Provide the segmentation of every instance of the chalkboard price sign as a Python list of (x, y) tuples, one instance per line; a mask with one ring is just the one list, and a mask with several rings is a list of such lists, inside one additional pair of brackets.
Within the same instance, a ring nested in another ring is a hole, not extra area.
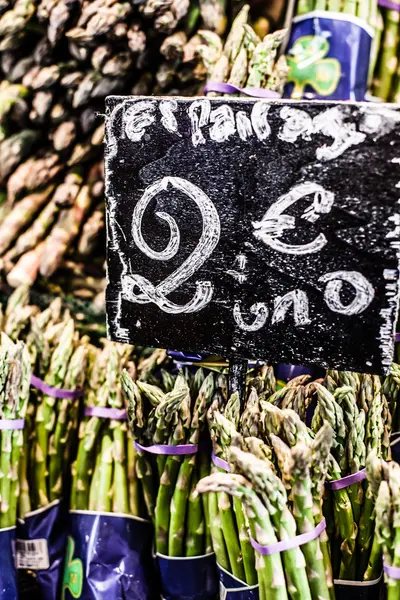
[(399, 287), (400, 209), (400, 108), (387, 105), (316, 102), (312, 103), (239, 99), (111, 97), (107, 99), (106, 138), (106, 159), (108, 254), (107, 314), (109, 336), (116, 341), (203, 353), (208, 352), (237, 357), (381, 373), (386, 371), (392, 360)]

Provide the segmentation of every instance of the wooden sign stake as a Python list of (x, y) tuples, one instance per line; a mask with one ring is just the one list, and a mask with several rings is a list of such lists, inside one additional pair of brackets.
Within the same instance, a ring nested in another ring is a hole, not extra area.
[(244, 408), (245, 398), (246, 382), (246, 378), (248, 367), (248, 362), (246, 359), (242, 359), (235, 357), (229, 357), (229, 372), (228, 376), (229, 384), (229, 395), (233, 394), (234, 392), (238, 392), (240, 398), (241, 410), (245, 409)]

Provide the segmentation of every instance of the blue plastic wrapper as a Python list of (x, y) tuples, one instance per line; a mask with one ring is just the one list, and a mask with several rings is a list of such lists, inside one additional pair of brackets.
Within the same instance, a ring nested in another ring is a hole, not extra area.
[(174, 360), (179, 363), (192, 362), (198, 362), (203, 360), (203, 359), (202, 355), (198, 354), (193, 354), (176, 351), (168, 350), (168, 355)]
[(276, 375), (278, 380), (288, 381), (298, 376), (308, 374), (312, 375), (314, 371), (312, 368), (301, 366), (279, 363), (276, 368)]
[(219, 587), (217, 570), (214, 553), (196, 557), (170, 557), (157, 554), (157, 561), (160, 575), (162, 590), (162, 596), (164, 600), (216, 600), (218, 597)]
[(295, 98), (364, 101), (367, 90), (371, 45), (374, 31), (368, 24), (359, 18), (343, 14), (323, 11), (314, 12), (295, 17), (288, 46), (287, 59), (290, 70), (284, 96)]
[(151, 550), (153, 537), (152, 525), (148, 522), (134, 517), (87, 511), (70, 511), (70, 534), (68, 540), (62, 589), (62, 600), (80, 599), (85, 600), (152, 600), (156, 597), (153, 587), (156, 582)]
[(220, 600), (259, 600), (259, 585), (249, 586), (246, 583), (235, 577), (230, 573), (217, 564), (220, 584), (219, 596)]
[[(41, 600), (58, 600), (63, 570), (67, 532), (66, 523), (68, 514), (64, 502), (60, 501), (55, 501), (45, 508), (34, 511), (28, 514), (23, 521), (18, 523), (17, 534), (17, 539), (23, 541), (29, 540), (34, 542), (41, 539), (46, 548), (45, 555), (48, 551), (48, 568), (38, 569), (33, 569), (36, 589), (40, 590), (40, 594)], [(27, 600), (32, 598), (27, 592), (25, 596)], [(25, 581), (23, 585), (26, 585), (26, 577), (24, 576)]]
[(18, 598), (17, 573), (15, 565), (15, 549), (16, 527), (9, 527), (11, 528), (0, 529), (0, 600), (17, 600)]

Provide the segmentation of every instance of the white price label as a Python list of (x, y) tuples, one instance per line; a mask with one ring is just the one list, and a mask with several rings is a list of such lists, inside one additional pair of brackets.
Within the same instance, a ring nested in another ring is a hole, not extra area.
[(18, 569), (44, 570), (49, 568), (50, 565), (49, 560), (48, 545), (46, 539), (38, 539), (28, 540), (16, 539), (16, 565)]

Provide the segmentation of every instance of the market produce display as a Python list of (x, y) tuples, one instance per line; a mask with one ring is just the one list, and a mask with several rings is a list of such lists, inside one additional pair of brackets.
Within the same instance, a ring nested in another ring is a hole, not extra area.
[[(103, 128), (104, 98), (109, 94), (197, 95), (202, 93), (205, 82), (260, 89), (281, 96), (289, 69), (282, 52), (285, 42), (284, 17), (290, 15), (290, 3), (254, 3), (249, 17), (249, 6), (236, 2), (155, 2), (151, 0), (141, 3), (97, 0), (93, 2), (59, 2), (17, 0), (2, 3), (0, 9), (0, 63), (2, 78), (0, 90), (0, 189), (2, 201), (0, 215), (0, 264), (2, 276), (15, 288), (21, 283), (39, 281), (44, 288), (94, 301), (99, 308), (104, 307), (104, 223)], [(395, 100), (398, 85), (397, 66), (399, 31), (397, 9), (378, 8), (375, 1), (370, 3), (336, 2), (297, 2), (296, 14), (300, 16), (315, 10), (338, 12), (363, 19), (376, 31), (370, 65), (370, 77), (380, 51), (372, 92), (383, 99)], [(381, 44), (379, 33), (383, 29), (382, 13), (386, 22)], [(226, 94), (236, 93), (233, 87)]]
[[(3, 310), (1, 348), (4, 373), (2, 419), (25, 419), (24, 429), (1, 430), (1, 473), (10, 473), (0, 481), (2, 530), (21, 520), (17, 534), (20, 552), (33, 527), (48, 526), (48, 515), (57, 507), (57, 524), (65, 523), (57, 550), (58, 566), (52, 587), (42, 581), (44, 570), (35, 571), (46, 598), (56, 597), (61, 585), (67, 600), (87, 585), (101, 587), (87, 568), (101, 557), (110, 565), (108, 534), (125, 545), (124, 561), (131, 571), (127, 580), (140, 584), (140, 598), (150, 598), (156, 580), (151, 562), (151, 542), (153, 538), (165, 598), (179, 576), (162, 562), (176, 559), (207, 561), (207, 577), (199, 587), (205, 598), (216, 598), (218, 576), (224, 587), (230, 575), (245, 590), (256, 590), (260, 598), (316, 599), (340, 597), (336, 583), (343, 579), (376, 583), (382, 570), (381, 556), (395, 566), (395, 542), (384, 541), (379, 487), (390, 466), (390, 436), (400, 383), (398, 365), (393, 365), (387, 378), (328, 370), (324, 379), (314, 380), (309, 374), (296, 377), (286, 384), (277, 381), (273, 367), (263, 366), (249, 370), (244, 405), (236, 393), (229, 395), (225, 366), (210, 362), (203, 367), (188, 367), (174, 372), (165, 352), (106, 342), (100, 347), (76, 333), (73, 319), (58, 300), (42, 311), (30, 303), (28, 287), (19, 287)], [(61, 584), (60, 556), (69, 556)], [(292, 544), (293, 538), (309, 533), (306, 543)], [(95, 551), (84, 541), (89, 533), (96, 540)], [(54, 390), (78, 393), (55, 399)], [(78, 581), (71, 565), (83, 564)], [(269, 546), (282, 542), (285, 546), (269, 553)], [(116, 580), (119, 585), (127, 585), (122, 571)], [(335, 489), (350, 474), (357, 478)], [(49, 546), (50, 564), (56, 564), (53, 549)], [(145, 541), (139, 548), (133, 540)]]
[[(278, 49), (286, 35), (286, 30), (279, 30), (266, 35), (262, 40), (248, 22), (250, 6), (246, 4), (235, 18), (225, 44), (215, 32), (207, 31), (199, 31), (199, 36), (209, 44), (200, 46), (198, 50), (206, 68), (208, 81), (205, 89), (213, 93), (218, 91), (230, 93), (240, 92), (241, 88), (255, 88), (252, 95), (258, 95), (256, 90), (265, 89), (276, 93), (277, 98), (282, 95), (288, 71), (285, 55), (276, 60)], [(215, 84), (223, 83), (233, 87), (216, 88)]]
[(382, 11), (383, 18), (378, 12), (378, 29), (376, 33), (377, 40), (374, 46), (379, 53), (377, 66), (373, 83), (373, 94), (378, 97), (386, 101), (399, 103), (400, 99), (400, 65), (399, 61), (400, 43), (400, 3), (396, 1), (386, 5), (383, 2)]
[(375, 487), (375, 493), (377, 494), (376, 507), (376, 529), (375, 534), (383, 554), (385, 581), (387, 588), (387, 596), (388, 600), (394, 600), (400, 597), (399, 558), (399, 538), (398, 533), (399, 511), (400, 483), (400, 467), (398, 463), (393, 462), (387, 463), (377, 458), (376, 454), (373, 454), (370, 459), (369, 470), (371, 473), (371, 481)]
[[(227, 363), (217, 357), (185, 365), (174, 363), (165, 350), (112, 343), (102, 338), (106, 328), (92, 321), (81, 306), (103, 315), (106, 282), (105, 263), (104, 99), (108, 95), (281, 97), (400, 102), (400, 0), (300, 0), (296, 1), (186, 0), (0, 0), (0, 277), (7, 300), (0, 312), (0, 600), (113, 600), (119, 598), (181, 600), (234, 600), (239, 589), (241, 600), (341, 600), (344, 587), (378, 600), (384, 581), (388, 600), (400, 600), (400, 466), (392, 459), (391, 434), (400, 430), (400, 365), (393, 364), (387, 377), (329, 370), (320, 378), (303, 374), (285, 383), (276, 379), (277, 367), (260, 365), (249, 367), (243, 399), (231, 387)], [(42, 299), (40, 308), (33, 300), (31, 286)]]

